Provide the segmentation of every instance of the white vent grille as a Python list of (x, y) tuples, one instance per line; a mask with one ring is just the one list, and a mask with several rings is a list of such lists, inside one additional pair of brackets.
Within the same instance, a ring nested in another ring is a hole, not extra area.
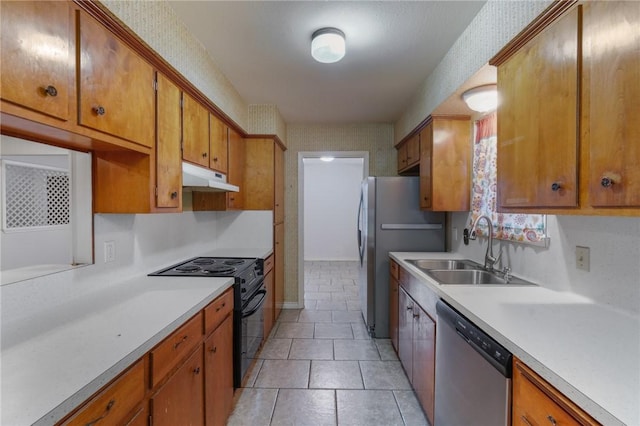
[(13, 230), (68, 225), (70, 221), (70, 180), (69, 173), (64, 170), (22, 163), (3, 161), (4, 173), (4, 230)]

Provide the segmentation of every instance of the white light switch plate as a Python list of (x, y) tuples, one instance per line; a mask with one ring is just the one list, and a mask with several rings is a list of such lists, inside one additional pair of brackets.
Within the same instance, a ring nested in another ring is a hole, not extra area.
[(588, 271), (590, 270), (590, 251), (589, 247), (576, 246), (576, 268), (581, 270)]

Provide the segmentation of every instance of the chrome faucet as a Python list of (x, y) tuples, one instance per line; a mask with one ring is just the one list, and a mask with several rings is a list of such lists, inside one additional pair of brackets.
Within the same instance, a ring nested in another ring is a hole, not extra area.
[(478, 224), (481, 219), (485, 220), (488, 226), (488, 243), (487, 250), (485, 254), (485, 260), (484, 265), (485, 269), (491, 271), (494, 269), (494, 265), (499, 261), (500, 255), (498, 257), (494, 257), (492, 248), (493, 242), (493, 227), (491, 219), (485, 215), (480, 215), (473, 223), (470, 232), (470, 239), (475, 240), (476, 238), (476, 229)]

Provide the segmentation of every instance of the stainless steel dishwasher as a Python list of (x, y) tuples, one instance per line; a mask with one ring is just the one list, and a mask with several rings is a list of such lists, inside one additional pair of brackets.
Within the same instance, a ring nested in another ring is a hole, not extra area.
[(438, 316), (436, 338), (435, 426), (494, 426), (510, 424), (511, 367), (512, 363), (512, 354), (449, 305), (442, 301), (438, 301), (436, 307)]

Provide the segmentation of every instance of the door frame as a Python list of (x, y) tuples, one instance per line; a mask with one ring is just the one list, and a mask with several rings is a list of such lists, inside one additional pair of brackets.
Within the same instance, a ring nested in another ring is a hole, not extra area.
[(369, 176), (369, 151), (302, 151), (298, 153), (298, 248), (298, 308), (304, 308), (304, 159), (318, 158), (326, 156), (337, 158), (363, 158), (363, 179)]

